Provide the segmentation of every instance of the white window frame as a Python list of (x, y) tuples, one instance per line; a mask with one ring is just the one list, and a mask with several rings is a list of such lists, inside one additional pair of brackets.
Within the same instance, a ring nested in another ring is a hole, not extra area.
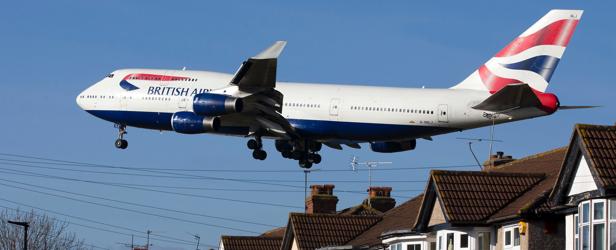
[[(521, 240), (521, 236), (519, 227), (516, 223), (515, 225), (511, 225), (503, 227), (503, 249), (510, 250), (520, 250)], [(518, 231), (518, 237), (519, 241), (517, 247), (515, 244), (515, 229), (519, 230)], [(510, 232), (511, 236), (510, 244), (507, 244), (506, 240), (506, 236), (508, 232), (509, 234)]]
[[(590, 236), (592, 248), (590, 249), (595, 249), (595, 244), (594, 240), (595, 236), (595, 225), (598, 225), (603, 224), (603, 250), (606, 250), (608, 245), (607, 244), (608, 240), (606, 239), (607, 235), (607, 229), (606, 225), (607, 219), (606, 217), (607, 213), (607, 203), (605, 199), (595, 199), (597, 200), (592, 200), (591, 221), (592, 221), (591, 232), (591, 236)], [(595, 208), (596, 204), (600, 204), (601, 202), (603, 205), (602, 218), (598, 219), (595, 219)]]
[(573, 245), (573, 250), (579, 250), (580, 239), (579, 234), (579, 214), (577, 213), (573, 215), (573, 222), (574, 226), (573, 231), (574, 235), (573, 240), (574, 247)]
[[(592, 249), (592, 234), (590, 231), (592, 230), (591, 226), (592, 216), (592, 207), (590, 203), (590, 201), (584, 201), (580, 203), (579, 203), (578, 207), (579, 221), (579, 244), (578, 249), (580, 250), (584, 249), (583, 246), (585, 238), (584, 239), (583, 228), (584, 226), (588, 226), (589, 230), (588, 237), (589, 237), (589, 241), (588, 250)], [(588, 205), (588, 221), (584, 222), (584, 211), (583, 209), (584, 205)]]

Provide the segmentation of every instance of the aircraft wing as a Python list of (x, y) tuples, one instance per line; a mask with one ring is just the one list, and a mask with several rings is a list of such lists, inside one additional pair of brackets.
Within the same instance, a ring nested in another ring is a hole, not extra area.
[(286, 45), (286, 41), (278, 41), (257, 55), (246, 60), (242, 64), (232, 79), (231, 84), (238, 86), (241, 91), (248, 92), (254, 92), (266, 89), (272, 89), (275, 87), (276, 79), (277, 59)]
[(298, 138), (299, 136), (295, 131), (291, 124), (281, 115), (282, 111), (283, 95), (279, 91), (275, 90), (276, 79), (277, 59), (286, 45), (286, 41), (278, 41), (257, 55), (243, 62), (231, 81), (231, 85), (237, 86), (240, 91), (249, 95), (243, 98), (247, 107), (251, 108), (242, 114), (251, 119), (251, 134), (269, 135), (282, 138)]

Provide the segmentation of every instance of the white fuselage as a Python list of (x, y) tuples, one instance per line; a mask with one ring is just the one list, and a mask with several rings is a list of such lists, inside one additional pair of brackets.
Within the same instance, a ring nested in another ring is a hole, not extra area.
[[(490, 96), (489, 92), (475, 90), (406, 88), (368, 86), (277, 82), (275, 89), (283, 94), (282, 116), (288, 120), (298, 131), (307, 137), (322, 141), (353, 142), (391, 141), (429, 137), (435, 135), (500, 123), (547, 115), (547, 113), (537, 109), (518, 110), (512, 113), (496, 115), (494, 121), (490, 118), (493, 113), (470, 108)], [(118, 124), (160, 130), (172, 130), (169, 117), (179, 111), (192, 111), (192, 97), (196, 94), (206, 92), (226, 94), (233, 75), (213, 72), (199, 71), (136, 69), (116, 70), (109, 76), (85, 90), (77, 98), (77, 102), (81, 108), (98, 117)], [(249, 132), (250, 123), (242, 119), (241, 114), (222, 116), (222, 129), (214, 133), (246, 136)], [(159, 78), (145, 79), (124, 79), (131, 74), (146, 74), (179, 77), (163, 80)], [(119, 84), (123, 80), (128, 81), (135, 89), (126, 89)]]

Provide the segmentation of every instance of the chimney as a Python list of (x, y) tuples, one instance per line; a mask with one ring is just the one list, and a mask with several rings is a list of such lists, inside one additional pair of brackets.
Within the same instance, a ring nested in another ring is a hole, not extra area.
[(369, 187), (368, 191), (369, 193), (369, 198), (364, 201), (364, 205), (365, 204), (383, 213), (395, 207), (396, 203), (395, 199), (391, 198), (391, 193), (392, 187)]
[(306, 203), (306, 214), (317, 214), (319, 213), (324, 214), (336, 214), (336, 206), (338, 201), (337, 197), (333, 195), (333, 189), (336, 187), (333, 185), (327, 184), (325, 185), (311, 185), (311, 195), (307, 198)]
[(516, 160), (510, 155), (504, 155), (504, 152), (500, 151), (499, 151), (495, 154), (490, 156), (490, 158), (483, 163), (484, 169), (484, 170), (488, 170), (488, 171), (500, 165), (502, 165)]

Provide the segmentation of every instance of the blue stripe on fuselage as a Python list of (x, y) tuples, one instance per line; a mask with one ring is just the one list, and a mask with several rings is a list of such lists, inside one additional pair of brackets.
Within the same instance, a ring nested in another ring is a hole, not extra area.
[[(289, 119), (290, 123), (302, 137), (313, 139), (319, 139), (326, 140), (331, 139), (359, 141), (379, 141), (396, 140), (425, 137), (454, 131), (459, 129), (430, 126), (399, 125), (333, 121), (294, 119)], [(87, 112), (95, 116), (108, 121), (129, 126), (157, 130), (172, 130), (171, 121), (172, 113), (143, 112), (134, 111), (87, 110)], [(250, 132), (248, 127), (229, 127), (221, 126), (218, 133), (238, 135), (246, 135)]]

